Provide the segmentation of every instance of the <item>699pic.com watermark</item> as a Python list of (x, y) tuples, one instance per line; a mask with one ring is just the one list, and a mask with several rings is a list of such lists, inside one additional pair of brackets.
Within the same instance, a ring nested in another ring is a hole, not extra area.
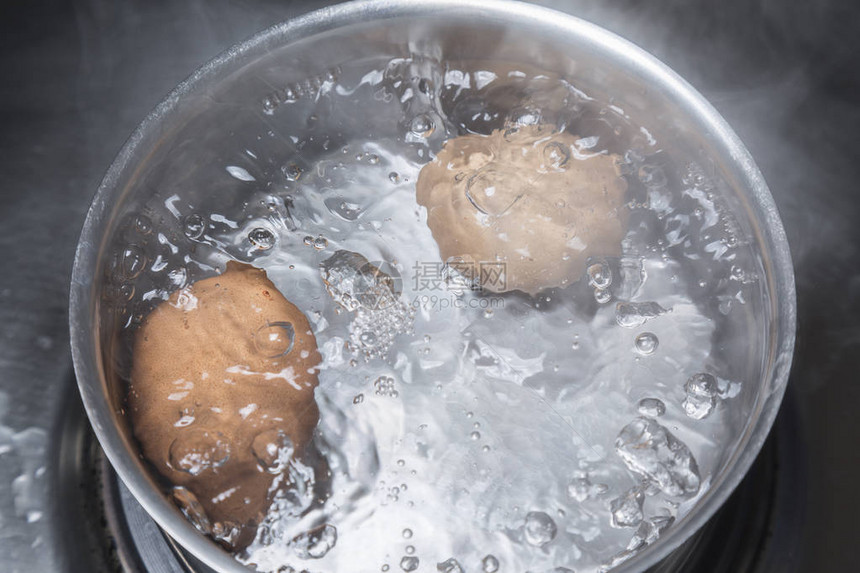
[(504, 298), (493, 293), (505, 291), (507, 275), (504, 262), (438, 261), (418, 261), (412, 267), (412, 289), (415, 294), (411, 302), (414, 307), (432, 310), (444, 310), (449, 308), (493, 310), (504, 308)]

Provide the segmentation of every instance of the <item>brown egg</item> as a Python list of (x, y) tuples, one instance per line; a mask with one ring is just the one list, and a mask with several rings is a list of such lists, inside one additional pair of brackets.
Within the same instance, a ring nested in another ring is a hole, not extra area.
[[(274, 495), (285, 480), (279, 478), (288, 459), (302, 456), (320, 416), (313, 396), (321, 357), (307, 318), (276, 289), (263, 270), (231, 261), (222, 275), (204, 279), (174, 293), (147, 316), (135, 336), (129, 402), (133, 430), (147, 460), (175, 487), (175, 499), (199, 526), (235, 550), (249, 544)], [(206, 516), (196, 515), (201, 507)]]
[(427, 208), (427, 222), (439, 247), (441, 256), (491, 292), (520, 290), (533, 295), (545, 288), (565, 286), (581, 279), (588, 257), (621, 255), (620, 243), (625, 234), (628, 216), (625, 201), (627, 186), (617, 167), (618, 156), (602, 153), (593, 153), (583, 148), (578, 137), (562, 132), (554, 132), (547, 126), (528, 125), (504, 130), (495, 130), (489, 136), (465, 135), (447, 141), (435, 159), (422, 168), (416, 186), (418, 203)]

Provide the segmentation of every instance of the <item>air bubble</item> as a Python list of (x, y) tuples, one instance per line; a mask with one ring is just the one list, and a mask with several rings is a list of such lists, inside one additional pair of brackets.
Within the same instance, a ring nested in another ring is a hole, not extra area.
[(135, 293), (135, 286), (131, 283), (124, 283), (119, 286), (118, 290), (120, 298), (125, 301), (130, 301), (133, 297)]
[(193, 240), (197, 240), (204, 234), (207, 224), (206, 220), (202, 215), (194, 213), (186, 217), (183, 224), (183, 231), (186, 237)]
[(282, 167), (282, 172), (288, 181), (293, 182), (297, 182), (302, 175), (303, 171), (297, 164), (293, 163)]
[(334, 66), (326, 71), (324, 77), (325, 81), (332, 82), (336, 82), (342, 72), (341, 66)]
[(670, 516), (655, 516), (643, 521), (639, 526), (627, 546), (627, 551), (637, 551), (648, 545), (656, 541), (660, 536), (674, 521), (674, 517)]
[(262, 355), (272, 359), (284, 356), (290, 352), (294, 346), (295, 332), (293, 325), (288, 322), (270, 322), (258, 328), (253, 339), (256, 350)]
[(289, 438), (282, 430), (276, 429), (269, 429), (258, 434), (254, 439), (252, 443), (252, 452), (260, 465), (263, 469), (272, 474), (280, 474), (286, 468), (294, 453), (294, 447), (292, 442)]
[(540, 125), (543, 119), (540, 110), (529, 106), (523, 106), (510, 111), (508, 123), (518, 126), (529, 125)]
[(126, 303), (132, 299), (135, 293), (135, 288), (133, 283), (122, 283), (120, 284), (110, 284), (106, 285), (103, 295), (106, 301), (116, 304), (122, 304)]
[(417, 569), (419, 565), (419, 558), (413, 555), (407, 555), (402, 558), (400, 562), (400, 566), (403, 571), (409, 572), (413, 571)]
[(232, 546), (237, 542), (241, 529), (236, 523), (228, 521), (216, 522), (212, 525), (212, 536), (217, 540), (222, 541)]
[(291, 86), (286, 86), (283, 92), (283, 101), (286, 103), (292, 103), (296, 101), (300, 98), (300, 91), (297, 87)]
[(388, 175), (388, 178), (390, 182), (396, 184), (401, 182), (401, 176), (396, 172), (391, 171)]
[(437, 571), (444, 573), (464, 573), (463, 568), (457, 560), (453, 558), (450, 558), (442, 562), (437, 563)]
[(315, 249), (320, 250), (324, 250), (328, 246), (328, 242), (326, 238), (320, 236), (313, 240), (312, 244)]
[(611, 292), (607, 289), (596, 289), (594, 292), (594, 297), (596, 302), (600, 304), (605, 304), (609, 302), (612, 298)]
[(371, 331), (363, 331), (359, 336), (359, 340), (362, 345), (370, 347), (374, 346), (377, 340), (377, 337), (375, 333)]
[(745, 278), (745, 274), (743, 269), (737, 265), (733, 265), (730, 270), (731, 278), (733, 280), (739, 281), (743, 282)]
[(589, 285), (596, 289), (607, 289), (612, 283), (612, 274), (611, 270), (607, 264), (600, 262), (588, 266), (586, 271)]
[(608, 486), (600, 483), (596, 484), (592, 483), (587, 476), (583, 476), (572, 479), (568, 484), (567, 489), (567, 493), (569, 497), (580, 503), (588, 499), (604, 494), (608, 490)]
[(693, 495), (699, 491), (701, 480), (696, 462), (688, 447), (661, 425), (652, 419), (641, 417), (634, 420), (622, 429), (615, 441), (615, 450), (630, 470), (641, 475), (655, 484), (664, 494), (674, 497)]
[(423, 114), (413, 118), (410, 124), (410, 132), (422, 138), (428, 138), (435, 131), (435, 124), (431, 117)]
[(177, 268), (170, 270), (167, 275), (170, 282), (173, 287), (181, 288), (185, 285), (187, 278), (187, 270), (183, 267), (177, 267)]
[(141, 248), (136, 245), (129, 245), (122, 251), (120, 263), (120, 272), (122, 277), (128, 280), (132, 280), (138, 277), (146, 266), (147, 259), (145, 254)]
[(650, 332), (644, 332), (635, 337), (634, 343), (635, 351), (639, 354), (645, 356), (653, 354), (658, 347), (659, 341), (656, 335)]
[(644, 519), (643, 510), (644, 496), (640, 488), (636, 487), (626, 492), (617, 498), (611, 501), (610, 506), (612, 525), (615, 527), (635, 527)]
[(644, 302), (642, 303), (618, 303), (616, 306), (616, 321), (618, 325), (627, 328), (633, 328), (641, 326), (649, 320), (660, 316), (664, 314), (668, 311), (655, 302)]
[(393, 377), (383, 375), (378, 377), (374, 382), (375, 394), (381, 396), (396, 397), (398, 394), (395, 388), (395, 381)]
[(356, 405), (361, 404), (364, 400), (364, 395), (360, 393), (355, 396), (354, 397), (352, 402)]
[(248, 237), (249, 240), (253, 246), (260, 250), (267, 250), (272, 248), (275, 244), (276, 240), (274, 234), (270, 230), (260, 227), (258, 227), (249, 232)]
[(212, 529), (210, 521), (202, 505), (194, 494), (184, 487), (177, 486), (173, 488), (171, 493), (174, 501), (188, 520), (199, 530), (205, 533), (210, 533)]
[(467, 181), (464, 192), (467, 199), (478, 211), (486, 215), (501, 216), (514, 206), (523, 196), (518, 190), (505, 183), (509, 175), (505, 170), (490, 167), (481, 169), (473, 174)]
[(266, 96), (262, 102), (262, 111), (267, 115), (272, 115), (277, 108), (279, 102), (275, 97), (271, 96)]
[(524, 531), (525, 538), (528, 543), (537, 547), (541, 547), (547, 544), (554, 539), (557, 533), (557, 526), (551, 517), (544, 512), (537, 511), (533, 511), (528, 513), (525, 520)]
[(647, 164), (642, 166), (641, 166), (638, 172), (638, 176), (641, 182), (648, 187), (662, 187), (666, 185), (667, 181), (665, 173), (661, 167)]
[(542, 160), (545, 166), (547, 166), (557, 170), (562, 170), (568, 162), (570, 157), (570, 150), (558, 141), (547, 143), (542, 150)]
[(682, 403), (682, 406), (687, 416), (698, 420), (707, 417), (712, 411), (716, 403), (716, 398), (718, 391), (718, 386), (715, 377), (706, 373), (698, 373), (691, 376), (686, 382), (684, 387), (686, 395)]
[(497, 558), (491, 554), (487, 554), (482, 560), (482, 571), (485, 573), (496, 573), (499, 568), (499, 562)]
[(362, 213), (361, 205), (349, 202), (340, 197), (330, 197), (325, 200), (324, 203), (331, 213), (347, 221), (354, 221), (358, 219)]
[(137, 232), (144, 236), (149, 235), (152, 231), (152, 221), (145, 215), (141, 214), (135, 217), (134, 223), (134, 227)]
[(219, 467), (225, 463), (229, 457), (229, 445), (224, 435), (219, 432), (213, 432), (197, 429), (189, 429), (181, 433), (172, 443), (169, 448), (169, 463), (173, 469), (195, 476), (205, 471)]
[(337, 538), (337, 532), (336, 527), (326, 524), (295, 537), (290, 543), (297, 556), (301, 559), (321, 559), (335, 546)]
[(641, 415), (653, 418), (659, 417), (665, 414), (666, 408), (664, 402), (656, 398), (643, 398), (638, 405), (638, 410)]

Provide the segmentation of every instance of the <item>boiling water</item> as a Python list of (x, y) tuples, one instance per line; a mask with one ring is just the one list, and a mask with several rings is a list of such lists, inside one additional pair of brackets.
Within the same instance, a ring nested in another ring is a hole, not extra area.
[[(608, 569), (654, 541), (695, 506), (737, 440), (741, 384), (730, 364), (751, 360), (715, 346), (726, 321), (758, 293), (750, 249), (719, 195), (719, 184), (699, 164), (672, 156), (645, 126), (635, 124), (622, 109), (591, 97), (567, 81), (534, 71), (489, 64), (468, 70), (418, 58), (356, 64), (264, 95), (250, 115), (253, 135), (229, 133), (230, 153), (202, 168), (211, 193), (185, 196), (189, 181), (162, 189), (124, 228), (105, 297), (121, 305), (130, 333), (150, 307), (180, 287), (237, 259), (261, 267), (287, 298), (308, 315), (324, 358), (316, 395), (322, 417), (314, 444), (332, 468), (327, 500), (283, 495), (276, 500), (254, 543), (237, 558), (266, 571), (594, 571)], [(464, 133), (482, 133), (520, 123), (549, 123), (581, 137), (591, 150), (618, 154), (630, 188), (631, 224), (620, 258), (593, 260), (581, 280), (566, 289), (550, 289), (537, 296), (480, 292), (444, 263), (414, 193), (419, 171), (448, 138)], [(289, 468), (298, 483), (310, 488), (313, 474), (295, 460)], [(754, 345), (740, 341), (736, 347), (753, 353)]]

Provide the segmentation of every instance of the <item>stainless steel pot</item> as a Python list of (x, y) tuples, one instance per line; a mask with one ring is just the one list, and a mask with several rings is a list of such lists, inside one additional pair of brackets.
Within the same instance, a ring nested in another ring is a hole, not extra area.
[[(794, 344), (795, 298), (791, 259), (781, 223), (764, 180), (743, 145), (718, 113), (680, 77), (637, 47), (586, 22), (556, 12), (520, 3), (474, 0), (433, 0), (420, 3), (384, 0), (346, 4), (324, 9), (272, 28), (222, 54), (191, 76), (146, 118), (120, 152), (96, 194), (78, 245), (71, 287), (70, 321), (74, 363), (82, 397), (96, 434), (118, 474), (144, 508), (172, 538), (206, 564), (219, 571), (239, 571), (244, 569), (226, 552), (196, 530), (164, 496), (143, 463), (124, 416), (124, 388), (114, 375), (109, 351), (116, 331), (105, 305), (106, 270), (121, 218), (133, 210), (137, 196), (151, 192), (151, 182), (164, 155), (175, 152), (184, 129), (222, 103), (222, 86), (229, 85), (234, 97), (248, 97), (257, 102), (266, 96), (263, 79), (273, 60), (297, 79), (354, 59), (385, 54), (421, 53), (446, 60), (498, 60), (526, 64), (574, 78), (595, 92), (611, 94), (633, 117), (648, 117), (651, 124), (663, 125), (667, 137), (697, 148), (733, 193), (733, 201), (761, 255), (762, 287), (768, 296), (759, 310), (768, 326), (761, 334), (759, 371), (736, 448), (727, 454), (708, 491), (698, 500), (695, 508), (657, 541), (617, 568), (621, 571), (643, 570), (667, 555), (706, 522), (737, 485), (756, 456), (774, 420), (786, 383)], [(241, 114), (224, 114), (225, 131)]]

